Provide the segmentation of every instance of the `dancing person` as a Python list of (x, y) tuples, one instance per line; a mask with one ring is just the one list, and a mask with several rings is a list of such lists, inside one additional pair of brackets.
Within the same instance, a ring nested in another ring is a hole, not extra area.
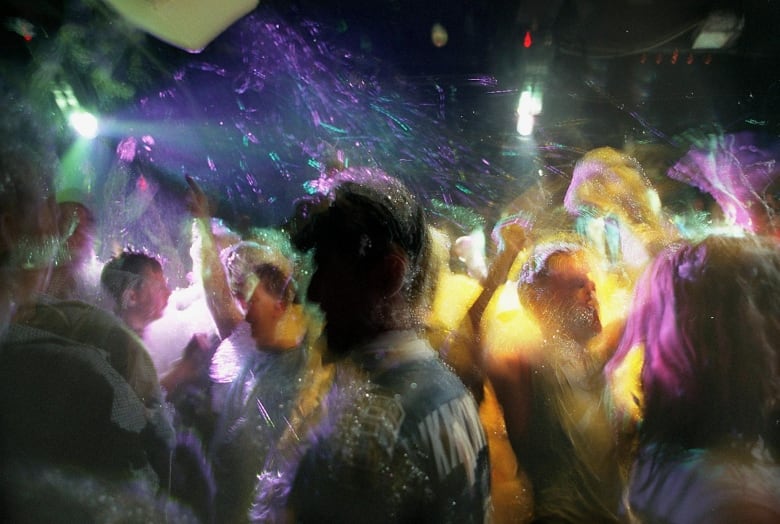
[(494, 355), (485, 353), (501, 350), (494, 343), (511, 345), (511, 339), (500, 335), (496, 337), (495, 323), (499, 318), (507, 324), (507, 329), (512, 332), (523, 329), (513, 321), (517, 318), (506, 319), (504, 310), (517, 300), (506, 301), (507, 296), (516, 295), (516, 274), (523, 256), (531, 247), (535, 234), (533, 223), (518, 215), (510, 215), (498, 221), (494, 226), (491, 237), (496, 247), (495, 256), (491, 258), (482, 293), (469, 310), (468, 315), (476, 335), (474, 352), (478, 354), (484, 377), (484, 398), (480, 406), (481, 419), (488, 435), (492, 474), (491, 483), (493, 507), (493, 520), (496, 524), (507, 523), (529, 523), (533, 516), (533, 492), (531, 484), (511, 445), (503, 408), (498, 399), (486, 365)]
[(620, 485), (608, 419), (601, 400), (603, 392), (599, 362), (588, 347), (602, 330), (593, 280), (588, 276), (589, 267), (585, 249), (579, 244), (561, 241), (545, 241), (535, 246), (521, 271), (517, 292), (521, 304), (536, 321), (541, 339), (514, 351), (492, 352), (486, 347), (486, 370), (503, 410), (509, 439), (521, 466), (530, 479), (534, 494), (534, 522), (615, 522)]
[(637, 346), (644, 348), (637, 401), (641, 419), (638, 429), (638, 448), (623, 498), (623, 517), (626, 522), (720, 523), (735, 522), (767, 523), (780, 521), (780, 434), (777, 429), (780, 407), (780, 250), (775, 240), (710, 236), (697, 243), (680, 245), (659, 255), (638, 283), (623, 339), (606, 369), (608, 376), (616, 371)]
[[(212, 216), (208, 197), (193, 178), (188, 175), (185, 179), (188, 185), (187, 206), (193, 217), (193, 243), (191, 251), (194, 277), (202, 289), (205, 306), (213, 322), (219, 340), (204, 367), (199, 360), (188, 359), (186, 354), (176, 365), (174, 372), (165, 377), (166, 384), (172, 378), (178, 385), (172, 393), (186, 411), (200, 413), (194, 417), (207, 440), (212, 442), (214, 425), (222, 412), (230, 386), (256, 357), (257, 343), (252, 337), (251, 326), (247, 321), (247, 285), (257, 281), (256, 268), (269, 264), (289, 276), (292, 282), (297, 282), (304, 269), (286, 234), (275, 228), (254, 228), (244, 241)], [(291, 310), (299, 309), (297, 304)]]
[(143, 337), (146, 327), (153, 321), (161, 318), (171, 292), (159, 261), (155, 258), (143, 252), (124, 251), (106, 263), (101, 275), (101, 285), (113, 300), (115, 314), (140, 337)]
[(313, 248), (316, 267), (308, 292), (309, 299), (318, 304), (324, 314), (328, 356), (336, 367), (333, 383), (321, 402), (323, 413), (307, 433), (294, 473), (286, 510), (296, 522), (406, 522), (483, 522), (489, 507), (489, 466), (486, 441), (474, 400), (460, 380), (444, 364), (421, 335), (430, 293), (431, 278), (435, 277), (429, 235), (422, 207), (402, 183), (376, 170), (352, 168), (336, 178), (328, 196), (310, 208), (308, 216), (297, 222), (299, 228), (294, 238), (302, 250)]
[(277, 442), (288, 428), (301, 389), (309, 356), (310, 326), (303, 308), (298, 302), (297, 287), (293, 274), (273, 264), (266, 262), (256, 266), (250, 275), (244, 277), (241, 293), (246, 307), (246, 319), (255, 345), (254, 350), (245, 360), (242, 368), (232, 382), (224, 402), (211, 448), (212, 459), (217, 485), (217, 520), (224, 523), (247, 522), (257, 478), (266, 468)]
[(244, 317), (219, 344), (211, 360), (210, 367), (210, 378), (212, 382), (212, 407), (216, 413), (220, 412), (227, 390), (245, 366), (246, 362), (252, 359), (257, 349), (257, 343), (252, 337), (252, 329), (246, 318), (247, 304), (246, 287), (252, 282), (257, 282), (256, 269), (266, 264), (277, 268), (296, 282), (301, 271), (306, 271), (300, 268), (301, 261), (290, 244), (289, 238), (281, 231), (266, 227), (252, 236), (258, 240), (249, 240), (241, 241), (224, 249), (220, 256), (227, 278), (230, 293), (243, 313)]

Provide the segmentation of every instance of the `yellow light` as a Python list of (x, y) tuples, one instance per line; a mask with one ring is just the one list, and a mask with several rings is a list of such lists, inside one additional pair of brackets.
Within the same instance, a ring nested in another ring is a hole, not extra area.
[(435, 23), (432, 27), (431, 32), (431, 38), (433, 45), (440, 48), (445, 46), (448, 41), (448, 33), (445, 27), (439, 23)]

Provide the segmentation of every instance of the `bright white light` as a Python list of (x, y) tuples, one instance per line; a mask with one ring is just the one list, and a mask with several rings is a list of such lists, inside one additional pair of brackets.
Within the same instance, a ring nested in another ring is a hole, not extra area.
[(91, 139), (96, 137), (98, 133), (98, 121), (96, 117), (88, 112), (79, 111), (70, 114), (69, 118), (69, 122), (71, 126), (79, 135), (85, 138)]
[(518, 114), (522, 114), (539, 115), (542, 110), (542, 103), (541, 96), (529, 90), (525, 90), (521, 94), (518, 104)]
[(520, 136), (529, 136), (532, 134), (535, 122), (535, 116), (540, 114), (542, 110), (542, 103), (540, 94), (528, 89), (521, 93), (517, 108), (517, 131)]
[(524, 136), (530, 136), (533, 131), (535, 118), (532, 114), (524, 113), (519, 113), (518, 116), (516, 129), (519, 135)]
[(735, 13), (727, 11), (714, 11), (708, 15), (693, 43), (693, 49), (720, 49), (725, 48), (735, 42), (740, 35), (744, 26), (744, 17), (739, 18)]

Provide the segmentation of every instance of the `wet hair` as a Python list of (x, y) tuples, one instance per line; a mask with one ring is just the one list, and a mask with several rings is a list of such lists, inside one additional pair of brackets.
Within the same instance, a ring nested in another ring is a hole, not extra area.
[(335, 182), (329, 194), (308, 206), (308, 215), (292, 236), (294, 243), (302, 252), (312, 249), (338, 252), (341, 256), (350, 257), (361, 265), (368, 267), (391, 253), (402, 253), (408, 262), (403, 291), (410, 306), (423, 306), (431, 296), (432, 282), (435, 274), (433, 250), (423, 208), (402, 182), (379, 171), (366, 169), (362, 172), (353, 170), (342, 173)]
[(291, 276), (283, 271), (275, 265), (269, 263), (265, 263), (256, 267), (253, 272), (259, 281), (259, 284), (272, 296), (286, 303), (292, 303), (296, 297), (295, 283)]
[(718, 444), (729, 436), (741, 436), (747, 444), (761, 437), (768, 438), (777, 449), (777, 428), (772, 429), (780, 412), (780, 254), (777, 242), (767, 239), (711, 236), (698, 243), (679, 246), (659, 255), (646, 271), (638, 283), (623, 337), (615, 355), (606, 368), (608, 374), (617, 368), (631, 349), (639, 345), (644, 347), (644, 361), (641, 373), (644, 418), (640, 427), (640, 440), (644, 443), (659, 442), (664, 449), (703, 447)]
[[(231, 292), (235, 296), (247, 299), (251, 292), (249, 288), (256, 283), (251, 281), (257, 276), (257, 269), (266, 265), (274, 267), (288, 284), (289, 289), (295, 293), (287, 301), (297, 301), (301, 278), (305, 263), (293, 248), (288, 237), (283, 232), (269, 228), (253, 230), (252, 235), (257, 241), (245, 240), (224, 249), (220, 254), (220, 259), (226, 271)], [(268, 289), (269, 293), (273, 293), (272, 289)]]
[(571, 242), (548, 242), (536, 246), (526, 262), (522, 266), (519, 279), (520, 285), (531, 285), (538, 281), (541, 277), (546, 276), (555, 268), (554, 260), (556, 256), (560, 255), (571, 256), (578, 256), (584, 253), (582, 246)]
[(102, 271), (100, 280), (103, 288), (115, 302), (118, 307), (122, 304), (122, 298), (127, 290), (134, 289), (142, 283), (144, 270), (148, 269), (154, 272), (162, 271), (162, 266), (159, 260), (152, 256), (142, 252), (134, 251), (124, 251), (106, 263)]
[(233, 296), (242, 296), (248, 276), (252, 274), (255, 268), (263, 264), (273, 260), (273, 252), (268, 246), (264, 246), (252, 241), (242, 241), (222, 250), (220, 254), (220, 259), (226, 271), (229, 285)]

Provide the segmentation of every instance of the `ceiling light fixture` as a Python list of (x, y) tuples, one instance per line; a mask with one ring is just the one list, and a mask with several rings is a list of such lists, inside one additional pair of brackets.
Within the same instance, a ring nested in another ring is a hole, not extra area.
[(693, 49), (721, 49), (729, 47), (737, 40), (741, 33), (744, 23), (744, 18), (732, 12), (726, 11), (713, 11), (707, 16), (695, 38), (693, 44)]

